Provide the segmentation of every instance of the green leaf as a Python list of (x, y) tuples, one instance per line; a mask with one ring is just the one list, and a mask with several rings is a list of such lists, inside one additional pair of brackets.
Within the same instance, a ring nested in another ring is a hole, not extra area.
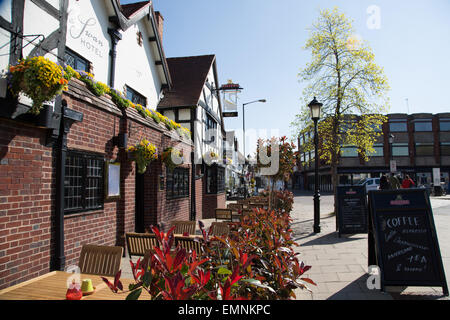
[(149, 287), (152, 281), (152, 276), (151, 272), (145, 272), (145, 273), (142, 279), (143, 283), (143, 284), (145, 287)]
[(142, 288), (140, 288), (136, 290), (131, 292), (126, 298), (126, 300), (136, 300), (140, 297), (142, 290)]
[(233, 272), (228, 269), (222, 267), (222, 268), (219, 269), (218, 272), (219, 275), (231, 275), (232, 273)]

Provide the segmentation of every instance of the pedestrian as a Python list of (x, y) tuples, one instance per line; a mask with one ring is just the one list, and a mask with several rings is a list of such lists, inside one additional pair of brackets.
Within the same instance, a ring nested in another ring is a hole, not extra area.
[(406, 175), (405, 178), (402, 183), (402, 188), (406, 188), (405, 189), (414, 187), (415, 185), (414, 181), (408, 176), (410, 175)]
[(400, 189), (401, 187), (400, 179), (399, 181), (396, 176), (394, 174), (390, 174), (389, 177), (389, 183), (392, 189)]
[(390, 183), (389, 182), (386, 176), (384, 175), (382, 175), (380, 179), (380, 190), (384, 190), (391, 189)]

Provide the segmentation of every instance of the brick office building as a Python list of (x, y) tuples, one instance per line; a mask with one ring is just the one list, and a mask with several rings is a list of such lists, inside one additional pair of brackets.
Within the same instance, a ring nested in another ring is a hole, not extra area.
[[(171, 220), (189, 220), (192, 209), (190, 191), (191, 187), (190, 166), (188, 162), (170, 173), (159, 160), (152, 162), (144, 175), (137, 174), (135, 165), (125, 149), (146, 138), (161, 151), (170, 146), (176, 146), (189, 156), (193, 151), (192, 141), (141, 115), (133, 108), (121, 109), (107, 96), (98, 97), (91, 93), (83, 82), (73, 78), (66, 91), (39, 117), (29, 115), (30, 102), (22, 97), (14, 101), (5, 90), (0, 103), (0, 289), (77, 263), (82, 244), (119, 245), (124, 247), (124, 233), (143, 230), (156, 223), (166, 230)], [(108, 83), (110, 87), (126, 91), (127, 98), (154, 110), (163, 90), (172, 86), (161, 42), (160, 26), (163, 19), (153, 11), (151, 1), (123, 6), (117, 1), (54, 1), (60, 8), (47, 4), (23, 0), (10, 2), (1, 26), (11, 31), (6, 40), (11, 43), (10, 54), (0, 61), (3, 68), (14, 63), (23, 56), (40, 55), (61, 63), (66, 62), (75, 68), (94, 73), (96, 79)], [(33, 33), (42, 32), (43, 40), (36, 46), (24, 46), (24, 35)], [(42, 24), (44, 18), (48, 23)]]
[[(433, 183), (433, 169), (439, 169), (441, 181), (447, 190), (449, 186), (450, 162), (450, 113), (431, 114), (426, 113), (409, 114), (387, 114), (388, 120), (381, 128), (383, 134), (374, 144), (375, 151), (370, 157), (369, 161), (365, 162), (359, 155), (355, 147), (347, 146), (343, 149), (338, 167), (339, 183), (343, 184), (355, 182), (366, 177), (378, 177), (382, 174), (390, 172), (390, 160), (396, 160), (397, 173), (403, 176), (407, 174), (419, 185), (430, 187)], [(302, 147), (305, 140), (313, 138), (313, 134), (307, 134), (300, 137), (298, 142), (300, 155), (297, 172), (295, 174), (296, 186), (303, 189), (314, 190), (314, 162), (307, 162), (314, 158), (314, 152), (309, 153), (303, 152)], [(319, 168), (321, 191), (332, 191), (330, 167), (322, 164)], [(392, 133), (393, 140), (392, 147), (389, 143), (389, 137)]]

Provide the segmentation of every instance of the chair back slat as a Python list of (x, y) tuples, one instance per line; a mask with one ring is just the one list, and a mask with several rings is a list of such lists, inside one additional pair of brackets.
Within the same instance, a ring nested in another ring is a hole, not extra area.
[(227, 209), (231, 209), (233, 212), (237, 212), (241, 210), (243, 210), (243, 204), (233, 203), (231, 203), (227, 205)]
[(115, 276), (120, 268), (121, 259), (123, 252), (123, 248), (121, 247), (100, 246), (96, 245), (83, 245), (80, 256), (79, 261), (79, 266), (81, 273), (100, 275), (107, 276)]
[(216, 221), (220, 219), (221, 220), (227, 220), (232, 221), (232, 210), (230, 209), (226, 209), (218, 208), (216, 209), (215, 210), (215, 215)]
[(137, 233), (126, 233), (126, 240), (127, 244), (128, 254), (131, 258), (132, 255), (137, 256), (144, 256), (147, 250), (153, 249), (155, 247), (159, 245), (155, 234), (143, 233), (145, 234)]
[(186, 237), (176, 236), (175, 239), (175, 245), (185, 249), (188, 253), (193, 251), (194, 250), (196, 251), (197, 255), (198, 256), (202, 255), (203, 252), (202, 245), (199, 241), (190, 237)]
[(230, 231), (228, 223), (224, 222), (212, 222), (210, 228), (212, 228), (212, 232), (210, 233), (214, 236), (217, 236), (228, 235)]
[(171, 223), (171, 227), (175, 226), (174, 233), (175, 234), (183, 234), (187, 232), (190, 235), (194, 235), (195, 233), (196, 225), (196, 221), (172, 221)]

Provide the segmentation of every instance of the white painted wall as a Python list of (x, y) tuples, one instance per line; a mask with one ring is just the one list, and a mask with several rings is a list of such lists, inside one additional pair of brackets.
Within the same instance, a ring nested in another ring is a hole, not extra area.
[[(217, 129), (215, 135), (215, 141), (209, 144), (204, 142), (205, 136), (205, 124), (201, 121), (206, 121), (207, 113), (202, 107), (198, 106), (197, 109), (197, 120), (195, 124), (196, 128), (197, 137), (195, 141), (196, 159), (212, 151), (219, 155), (219, 159), (223, 159), (223, 140), (221, 132), (220, 113), (220, 107), (219, 102), (217, 98), (205, 84), (204, 89), (205, 94), (202, 93), (200, 99), (200, 104), (208, 105), (211, 110), (215, 114), (219, 117), (219, 121), (217, 124)], [(215, 83), (214, 70), (213, 65), (208, 74), (206, 82)]]
[[(66, 46), (91, 63), (95, 79), (109, 85), (110, 53), (111, 41), (107, 28), (110, 27), (109, 18), (113, 13), (112, 8), (109, 4), (109, 0), (84, 1), (69, 0)], [(155, 64), (155, 46), (149, 42), (148, 38), (152, 35), (151, 22), (146, 16), (134, 26), (122, 33), (122, 39), (117, 46), (117, 53), (115, 83), (115, 89), (123, 92), (125, 84), (146, 97), (149, 108), (155, 109), (159, 101), (162, 80), (164, 75)], [(59, 27), (59, 21), (48, 14), (37, 6), (30, 0), (25, 0), (24, 34), (41, 34), (47, 37)], [(6, 72), (9, 61), (9, 44), (0, 50), (0, 69)], [(11, 22), (11, 8), (12, 0), (1, 1), (0, 14), (6, 20)], [(0, 28), (0, 46), (10, 42), (10, 33)], [(56, 49), (52, 53), (46, 54), (45, 57), (57, 62)], [(25, 58), (35, 46), (30, 44), (23, 51)], [(139, 46), (137, 42), (137, 31), (142, 33), (143, 45)], [(48, 0), (50, 4), (59, 10), (59, 0)]]
[[(4, 29), (0, 28), (0, 45), (6, 45), (0, 49), (0, 72), (7, 72), (7, 67), (9, 63), (9, 52), (10, 48), (9, 44), (10, 40), (10, 33)], [(11, 22), (11, 8), (12, 0), (5, 0), (1, 1), (0, 8), (0, 16), (4, 18), (6, 21)]]
[(67, 31), (66, 46), (93, 64), (93, 73), (96, 80), (108, 84), (109, 74), (109, 63), (110, 37), (108, 33), (109, 22), (107, 9), (103, 1), (80, 1), (70, 0), (68, 10), (69, 14)]
[[(146, 17), (134, 26), (130, 27), (127, 31), (123, 32), (123, 39), (118, 43), (117, 48), (116, 75), (115, 83), (116, 89), (123, 91), (124, 86), (127, 85), (147, 98), (147, 107), (151, 109), (155, 110), (159, 101), (159, 95), (161, 91), (161, 79), (158, 70), (159, 67), (155, 65), (155, 57), (151, 43), (147, 40), (150, 36), (149, 28), (150, 22), (145, 22)], [(142, 33), (143, 42), (142, 46), (138, 46), (137, 35), (138, 31)]]

